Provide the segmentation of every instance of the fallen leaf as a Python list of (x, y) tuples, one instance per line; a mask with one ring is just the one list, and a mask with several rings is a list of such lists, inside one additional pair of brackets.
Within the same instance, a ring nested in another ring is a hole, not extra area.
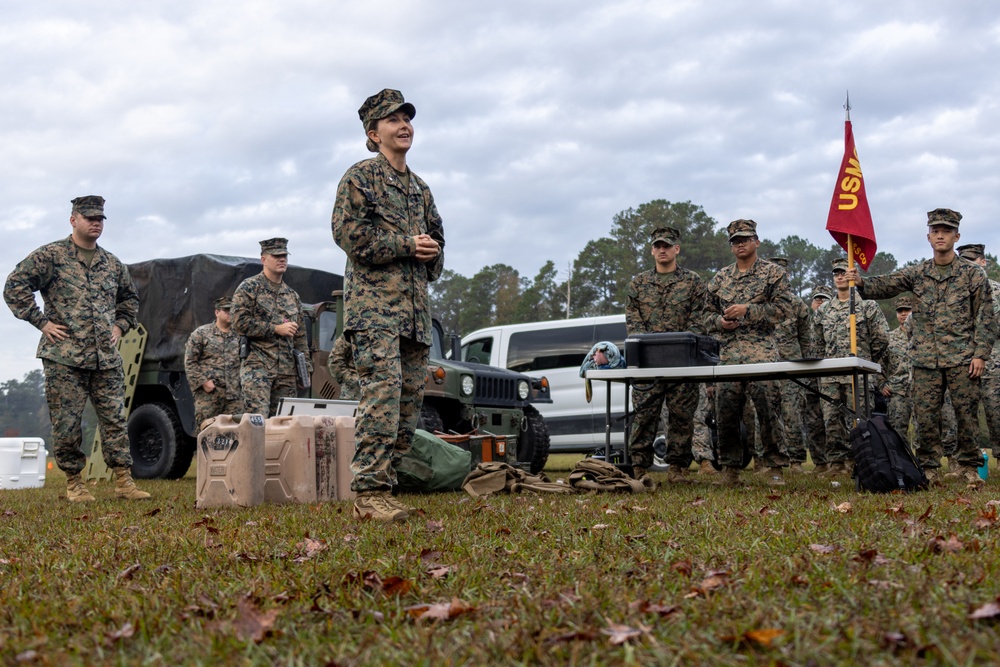
[(837, 551), (835, 546), (819, 544), (810, 544), (809, 547), (812, 551), (823, 554), (828, 554)]
[(294, 559), (294, 562), (302, 563), (311, 559), (317, 554), (327, 549), (327, 545), (322, 541), (306, 537), (304, 541), (297, 544), (296, 548), (301, 550), (305, 553)]
[(131, 580), (136, 572), (140, 570), (142, 566), (138, 563), (134, 563), (122, 571), (118, 575), (118, 580)]
[(798, 586), (802, 586), (804, 587), (809, 585), (809, 580), (807, 576), (801, 575), (793, 575), (791, 579), (791, 584)]
[(151, 517), (155, 516), (161, 512), (161, 509), (157, 508), (145, 513), (145, 516)]
[(977, 620), (994, 619), (1000, 616), (1000, 597), (996, 601), (984, 604), (969, 614), (968, 618), (972, 620)]
[(966, 546), (952, 533), (947, 540), (942, 536), (936, 536), (929, 542), (928, 546), (929, 550), (935, 553), (956, 553), (962, 550)]
[(849, 502), (844, 502), (834, 507), (837, 512), (844, 513), (848, 513), (852, 511), (852, 504)]
[(441, 565), (437, 565), (428, 569), (427, 573), (431, 578), (436, 579), (440, 579), (446, 577), (451, 571), (453, 567)]
[(608, 524), (596, 524), (590, 529), (594, 531), (603, 530), (604, 530), (610, 527), (610, 525)]
[(878, 551), (874, 549), (869, 549), (867, 550), (863, 550), (853, 557), (853, 561), (860, 562), (866, 564), (871, 564), (874, 560), (878, 554)]
[(930, 516), (932, 512), (933, 506), (928, 506), (927, 510), (916, 520), (919, 522), (923, 522), (927, 520)]
[(442, 552), (438, 550), (425, 549), (421, 550), (420, 556), (420, 560), (425, 564), (431, 564), (435, 562), (442, 556)]
[(699, 506), (705, 504), (706, 500), (705, 498), (699, 497), (693, 501), (691, 502), (691, 506)]
[(444, 530), (443, 520), (437, 521), (432, 520), (428, 520), (425, 525), (425, 529), (430, 533), (434, 533), (441, 532)]
[(127, 621), (122, 627), (117, 630), (105, 633), (105, 636), (108, 643), (112, 643), (119, 640), (131, 638), (134, 634), (134, 628), (132, 624)]
[(598, 638), (598, 633), (591, 630), (582, 630), (580, 631), (571, 631), (550, 637), (546, 639), (546, 643), (565, 643), (575, 641), (592, 641)]
[(768, 629), (754, 630), (746, 632), (743, 636), (746, 642), (762, 648), (770, 648), (775, 639), (783, 635), (785, 631), (778, 629), (770, 628)]
[(457, 598), (453, 598), (451, 603), (425, 604), (412, 606), (405, 609), (409, 616), (418, 620), (450, 620), (460, 615), (471, 613), (476, 610), (476, 608)]
[(262, 613), (249, 598), (240, 598), (237, 602), (237, 617), (233, 624), (238, 638), (244, 641), (250, 639), (256, 643), (260, 643), (268, 635), (272, 632), (272, 628), (280, 610), (274, 609)]
[(640, 637), (643, 631), (625, 625), (610, 623), (608, 627), (601, 630), (601, 633), (609, 636), (611, 645), (620, 645), (631, 640)]
[(693, 566), (690, 560), (682, 560), (676, 562), (671, 565), (671, 570), (683, 575), (688, 576), (692, 575)]
[(382, 581), (382, 591), (387, 595), (401, 596), (410, 593), (413, 589), (413, 583), (409, 580), (396, 576), (390, 576)]

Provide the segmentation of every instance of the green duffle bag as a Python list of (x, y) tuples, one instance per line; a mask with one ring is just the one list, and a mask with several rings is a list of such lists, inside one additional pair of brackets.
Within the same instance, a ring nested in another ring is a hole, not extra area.
[(469, 474), (471, 467), (471, 453), (426, 431), (417, 429), (414, 434), (411, 450), (404, 455), (395, 469), (400, 491), (416, 493), (460, 490), (465, 477)]

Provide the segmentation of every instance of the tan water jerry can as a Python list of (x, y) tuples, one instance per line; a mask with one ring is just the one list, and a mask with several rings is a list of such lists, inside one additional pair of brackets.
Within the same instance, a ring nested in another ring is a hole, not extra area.
[(265, 421), (265, 472), (264, 495), (266, 501), (278, 503), (309, 503), (317, 501), (316, 431), (313, 416), (301, 415), (297, 416), (274, 416)]
[(265, 424), (263, 416), (258, 414), (243, 414), (239, 422), (234, 421), (232, 415), (221, 415), (211, 420), (197, 437), (197, 468), (196, 507), (201, 508), (237, 506), (248, 507), (262, 503), (264, 499), (265, 467)]
[(320, 416), (315, 418), (316, 450), (316, 474), (317, 500), (353, 500), (357, 495), (349, 488), (353, 477), (350, 467), (355, 453), (355, 418), (342, 416), (336, 417)]

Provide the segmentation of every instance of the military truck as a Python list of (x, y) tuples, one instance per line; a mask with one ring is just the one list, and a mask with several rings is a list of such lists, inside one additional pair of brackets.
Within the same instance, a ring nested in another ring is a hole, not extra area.
[[(148, 335), (139, 371), (125, 381), (136, 386), (128, 419), (128, 432), (133, 460), (133, 475), (139, 478), (180, 478), (187, 472), (193, 457), (198, 426), (195, 422), (193, 397), (184, 369), (184, 347), (191, 332), (200, 325), (214, 321), (214, 299), (234, 292), (241, 280), (261, 272), (260, 259), (204, 254), (172, 259), (155, 259), (128, 265), (140, 297), (139, 318)], [(530, 377), (477, 364), (445, 361), (442, 347), (443, 335), (439, 324), (435, 326), (435, 349), (429, 369), (421, 427), (460, 431), (475, 426), (500, 434), (518, 434), (518, 458), (539, 471), (548, 457), (548, 433), (539, 413), (529, 402), (550, 402), (546, 386)], [(302, 396), (328, 400), (339, 396), (339, 388), (327, 370), (328, 355), (336, 336), (340, 334), (337, 317), (342, 276), (321, 270), (289, 265), (284, 278), (303, 300), (310, 351), (314, 367), (311, 389)], [(529, 383), (525, 398), (523, 381)]]

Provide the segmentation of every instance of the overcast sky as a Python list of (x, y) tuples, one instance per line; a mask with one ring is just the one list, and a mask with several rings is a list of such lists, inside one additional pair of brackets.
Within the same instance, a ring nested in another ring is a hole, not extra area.
[[(768, 1), (740, 2), (506, 0), (500, 3), (434, 0), (343, 2), (338, 0), (105, 2), (38, 1), (0, 8), (0, 52), (5, 84), (0, 90), (0, 134), (5, 158), (0, 165), (0, 263), (4, 276), (35, 247), (69, 235), (70, 198), (103, 194), (108, 218), (101, 244), (127, 262), (205, 252), (259, 257), (259, 239), (287, 235), (294, 263), (343, 273), (344, 255), (331, 240), (330, 215), (337, 183), (348, 166), (368, 156), (357, 110), (366, 97), (386, 87), (400, 89), (416, 107), (415, 140), (407, 164), (429, 183), (445, 222), (447, 268), (469, 276), (487, 264), (508, 263), (530, 278), (550, 258), (564, 273), (587, 241), (607, 234), (615, 213), (651, 200), (692, 201), (723, 225), (735, 218), (753, 217), (765, 239), (797, 234), (824, 248), (833, 242), (824, 226), (843, 149), (844, 94), (850, 90), (853, 125), (880, 248), (902, 261), (927, 257), (926, 212), (940, 206), (963, 212), (962, 239), (1000, 250), (1000, 109), (1000, 4), (963, 0), (945, 3)], [(42, 366), (34, 356), (39, 332), (1, 309), (0, 381)]]

